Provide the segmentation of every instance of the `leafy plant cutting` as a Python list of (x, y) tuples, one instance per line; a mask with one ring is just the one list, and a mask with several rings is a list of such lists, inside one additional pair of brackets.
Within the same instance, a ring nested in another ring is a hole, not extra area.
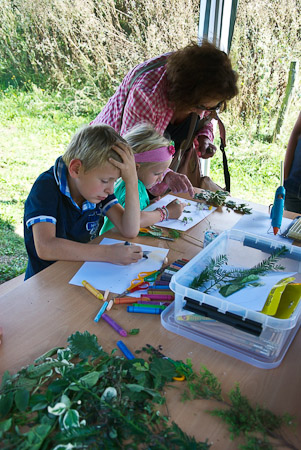
[(216, 287), (222, 296), (227, 297), (249, 285), (255, 287), (263, 284), (259, 280), (260, 276), (265, 275), (268, 271), (284, 270), (284, 267), (278, 264), (279, 259), (287, 252), (287, 248), (283, 246), (267, 258), (257, 265), (249, 269), (244, 269), (232, 268), (227, 270), (226, 268), (228, 261), (227, 255), (220, 255), (215, 258), (211, 258), (206, 268), (197, 276), (193, 280), (190, 285), (191, 288), (199, 290), (205, 293), (209, 293)]
[(214, 192), (207, 190), (202, 190), (202, 192), (195, 194), (194, 198), (198, 200), (204, 200), (207, 204), (218, 207), (221, 206), (225, 206), (228, 211), (231, 209), (238, 213), (245, 214), (251, 214), (252, 208), (247, 207), (245, 203), (238, 204), (232, 200), (227, 200), (227, 198), (230, 194), (226, 191), (221, 190)]
[[(0, 394), (0, 449), (37, 450), (106, 449), (207, 450), (211, 446), (207, 441), (199, 442), (182, 431), (179, 426), (161, 413), (162, 405), (166, 401), (161, 389), (170, 382), (175, 387), (174, 377), (184, 374), (187, 388), (183, 397), (186, 401), (200, 398), (213, 399), (222, 403), (222, 410), (216, 409), (211, 412), (227, 423), (233, 438), (240, 435), (245, 435), (246, 445), (241, 449), (258, 448), (262, 447), (249, 447), (249, 442), (268, 442), (268, 436), (276, 436), (280, 443), (286, 442), (280, 434), (281, 426), (292, 423), (292, 419), (289, 415), (278, 416), (257, 406), (255, 410), (241, 394), (238, 386), (230, 395), (230, 404), (225, 402), (222, 397), (220, 384), (214, 375), (204, 367), (199, 375), (193, 370), (189, 359), (185, 363), (162, 357), (161, 352), (155, 351), (151, 346), (141, 349), (149, 354), (149, 360), (138, 357), (132, 360), (106, 353), (99, 344), (95, 335), (86, 332), (82, 333), (77, 332), (68, 338), (68, 348), (54, 348), (43, 355), (32, 364), (13, 375), (6, 371), (3, 377)], [(241, 411), (245, 415), (242, 423)]]

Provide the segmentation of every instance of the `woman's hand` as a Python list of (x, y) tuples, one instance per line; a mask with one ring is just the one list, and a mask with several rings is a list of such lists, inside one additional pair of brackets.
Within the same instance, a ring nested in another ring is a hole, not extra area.
[(181, 215), (186, 205), (186, 204), (181, 202), (177, 199), (176, 199), (170, 203), (166, 206), (166, 208), (168, 211), (169, 215), (169, 219), (178, 219)]
[(173, 193), (187, 193), (187, 191), (192, 198), (193, 198), (195, 194), (194, 188), (186, 175), (178, 173), (175, 172), (170, 170), (165, 176), (163, 181), (164, 181), (169, 188)]
[(208, 159), (212, 157), (215, 154), (216, 150), (216, 146), (212, 143), (208, 137), (204, 135), (200, 135), (198, 138), (199, 146), (198, 152), (197, 152), (199, 157), (203, 159)]

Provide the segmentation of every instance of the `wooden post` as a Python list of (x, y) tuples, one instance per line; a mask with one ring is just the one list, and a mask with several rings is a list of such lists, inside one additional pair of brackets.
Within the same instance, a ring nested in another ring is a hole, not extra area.
[(292, 98), (299, 67), (299, 61), (292, 61), (290, 65), (289, 76), (284, 98), (280, 109), (278, 117), (273, 136), (272, 142), (276, 141), (277, 137), (280, 133), (282, 126)]

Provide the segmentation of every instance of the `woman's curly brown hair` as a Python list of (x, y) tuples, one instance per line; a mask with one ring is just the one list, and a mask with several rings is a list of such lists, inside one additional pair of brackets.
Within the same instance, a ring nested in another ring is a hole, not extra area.
[(202, 100), (215, 99), (220, 99), (225, 102), (238, 94), (237, 81), (238, 77), (236, 73), (232, 68), (231, 61), (227, 54), (205, 40), (200, 47), (197, 43), (193, 43), (173, 53), (167, 58), (167, 64), (168, 100), (174, 104), (177, 109), (185, 109), (190, 108), (202, 103)]

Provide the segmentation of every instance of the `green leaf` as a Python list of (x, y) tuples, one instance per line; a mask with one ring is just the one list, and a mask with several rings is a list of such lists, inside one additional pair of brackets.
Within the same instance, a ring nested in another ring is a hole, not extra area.
[(87, 330), (83, 333), (77, 332), (70, 336), (68, 339), (69, 346), (73, 354), (76, 355), (84, 359), (90, 356), (94, 357), (98, 357), (104, 354), (102, 347), (98, 345), (97, 337), (95, 335), (91, 335)]
[(64, 416), (63, 421), (63, 425), (65, 429), (68, 429), (76, 427), (77, 428), (80, 426), (79, 421), (79, 414), (77, 410), (73, 409), (69, 409)]
[(90, 388), (94, 386), (98, 381), (100, 374), (99, 372), (90, 372), (79, 379), (79, 382), (85, 386), (85, 387)]
[(40, 411), (44, 409), (48, 406), (48, 402), (41, 402), (36, 404), (31, 408), (32, 413), (33, 412), (36, 411)]
[(34, 361), (36, 364), (42, 362), (47, 358), (52, 356), (57, 353), (57, 352), (61, 347), (55, 347), (50, 350), (46, 352), (40, 356), (36, 359)]
[(140, 329), (136, 328), (132, 329), (129, 331), (130, 336), (131, 335), (137, 335), (140, 331)]
[(27, 406), (28, 406), (29, 400), (30, 395), (28, 390), (24, 389), (19, 389), (21, 390), (17, 390), (15, 394), (15, 402), (16, 406), (21, 412), (26, 410)]
[(5, 387), (6, 383), (10, 382), (12, 379), (12, 375), (8, 372), (10, 371), (5, 371), (2, 377), (1, 388), (1, 389)]
[(16, 381), (16, 387), (26, 389), (30, 391), (31, 391), (33, 387), (37, 385), (38, 381), (34, 379), (31, 379), (23, 376), (19, 376), (21, 377)]
[(117, 431), (116, 429), (112, 427), (109, 432), (109, 435), (111, 439), (116, 439), (118, 435)]
[(73, 383), (72, 382), (68, 388), (69, 390), (74, 391), (80, 391), (81, 389), (77, 384)]
[(176, 370), (175, 364), (168, 359), (158, 358), (154, 358), (150, 365), (150, 373), (156, 378), (161, 380), (163, 378), (168, 380), (172, 380), (173, 377), (177, 375)]
[(0, 402), (0, 417), (4, 417), (9, 413), (11, 409), (13, 404), (14, 396), (12, 392), (9, 393), (1, 395)]
[(41, 424), (43, 425), (38, 425), (30, 430), (30, 431), (23, 436), (27, 436), (27, 444), (29, 445), (28, 449), (32, 450), (36, 450), (40, 449), (41, 445), (42, 445), (44, 440), (50, 431), (51, 429), (51, 425)]
[(239, 281), (242, 283), (247, 283), (253, 281), (255, 281), (259, 279), (259, 276), (254, 274), (250, 274), (250, 275), (244, 277)]
[(67, 366), (68, 368), (68, 363), (56, 361), (48, 361), (36, 366), (31, 365), (27, 367), (26, 372), (27, 376), (30, 378), (39, 378), (46, 375), (51, 373), (50, 372), (51, 370), (57, 367), (62, 367)]
[(54, 447), (53, 450), (72, 450), (73, 448), (77, 448), (76, 447), (72, 445), (74, 444), (69, 443), (66, 445), (60, 444)]
[(245, 284), (240, 283), (238, 284), (232, 284), (224, 285), (219, 291), (222, 296), (227, 297), (240, 290), (244, 288), (245, 286)]
[(71, 403), (71, 402), (68, 396), (64, 394), (61, 397), (61, 403), (64, 403), (68, 409), (69, 407), (70, 409)]
[(58, 402), (54, 407), (48, 406), (48, 412), (51, 414), (58, 416), (62, 415), (66, 410), (67, 409), (65, 404), (61, 402)]
[(110, 403), (112, 399), (117, 397), (117, 392), (116, 388), (112, 387), (107, 387), (103, 393), (101, 397), (101, 399), (102, 401)]
[(73, 357), (72, 353), (69, 348), (65, 349), (58, 349), (57, 354), (57, 359), (60, 361), (64, 360), (68, 361)]
[(12, 424), (12, 418), (10, 418), (4, 421), (0, 422), (0, 436), (2, 436), (2, 432), (3, 433), (9, 430)]
[(48, 391), (49, 391), (55, 394), (58, 394), (65, 390), (68, 386), (69, 382), (65, 379), (59, 379), (57, 380), (56, 380), (48, 386)]
[(130, 390), (130, 391), (139, 393), (144, 392), (145, 392), (152, 396), (152, 397), (156, 397), (161, 396), (155, 390), (147, 388), (143, 386), (136, 384), (125, 384), (125, 387)]

